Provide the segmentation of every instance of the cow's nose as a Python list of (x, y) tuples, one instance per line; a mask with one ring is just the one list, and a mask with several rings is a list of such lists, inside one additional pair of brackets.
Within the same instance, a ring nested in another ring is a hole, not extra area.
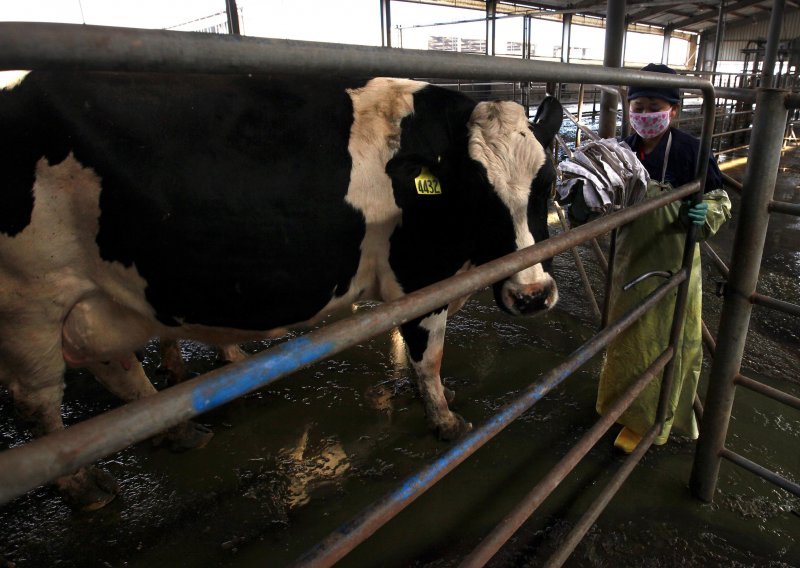
[(544, 286), (539, 292), (532, 294), (517, 293), (513, 295), (514, 299), (514, 306), (519, 313), (523, 315), (531, 314), (548, 308), (547, 301), (550, 294), (550, 286)]

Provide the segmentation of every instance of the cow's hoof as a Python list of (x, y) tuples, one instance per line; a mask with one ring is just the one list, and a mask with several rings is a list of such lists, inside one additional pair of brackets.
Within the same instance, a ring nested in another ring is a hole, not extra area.
[(466, 421), (459, 415), (453, 412), (453, 421), (436, 427), (438, 437), (442, 440), (447, 441), (454, 441), (459, 439), (472, 430), (472, 423)]
[(92, 511), (102, 508), (113, 500), (119, 492), (120, 488), (115, 479), (107, 472), (96, 467), (86, 467), (71, 475), (60, 477), (55, 481), (55, 485), (66, 502), (74, 509), (84, 511)]
[(201, 424), (191, 421), (187, 421), (171, 428), (165, 432), (153, 438), (153, 443), (157, 446), (164, 446), (174, 452), (181, 452), (193, 449), (203, 448), (210, 441), (214, 434), (210, 429)]
[(455, 391), (452, 390), (445, 386), (443, 388), (445, 399), (448, 404), (452, 403), (455, 398)]

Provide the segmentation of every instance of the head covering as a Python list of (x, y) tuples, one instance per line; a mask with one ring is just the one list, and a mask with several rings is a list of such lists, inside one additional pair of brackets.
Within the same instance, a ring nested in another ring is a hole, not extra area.
[[(673, 104), (680, 103), (680, 90), (676, 87), (635, 86), (629, 88), (627, 97), (628, 101), (640, 97), (648, 97), (661, 99)], [(663, 64), (650, 63), (640, 70), (645, 71), (672, 74), (677, 74), (676, 71)]]

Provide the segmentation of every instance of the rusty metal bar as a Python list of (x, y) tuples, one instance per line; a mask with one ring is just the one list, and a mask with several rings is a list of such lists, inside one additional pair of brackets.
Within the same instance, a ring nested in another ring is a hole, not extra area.
[(304, 366), (323, 359), (464, 296), (632, 220), (637, 216), (696, 192), (700, 183), (694, 182), (632, 207), (627, 208), (472, 270), (412, 293), (402, 298), (330, 325), (261, 353), (241, 363), (218, 370), (118, 408), (27, 444), (0, 453), (0, 504), (31, 489), (147, 438), (188, 419), (262, 387)]
[[(593, 312), (598, 321), (601, 319), (602, 315), (593, 290), (581, 258), (576, 247), (570, 249), (580, 278)], [(561, 206), (555, 202), (555, 208), (559, 217), (562, 228), (565, 232), (571, 230), (568, 224)]]
[(594, 253), (599, 263), (602, 268), (603, 272), (608, 272), (609, 267), (608, 262), (605, 257), (599, 244), (596, 239), (591, 239), (589, 242)]
[(800, 305), (773, 298), (759, 293), (753, 293), (750, 298), (752, 303), (797, 316), (800, 316)]
[(554, 490), (609, 429), (644, 389), (664, 367), (675, 351), (669, 346), (625, 391), (592, 427), (549, 472), (517, 505), (495, 528), (460, 564), (460, 568), (477, 568), (485, 565)]
[(617, 230), (615, 229), (611, 231), (609, 246), (609, 254), (607, 264), (605, 283), (605, 288), (603, 310), (600, 327), (602, 328), (606, 326), (610, 317), (611, 301), (613, 275), (616, 252)]
[(765, 384), (738, 373), (734, 380), (737, 385), (765, 396), (794, 408), (800, 410), (800, 399), (778, 389), (769, 386)]
[(797, 496), (800, 496), (800, 484), (795, 483), (732, 451), (724, 447), (720, 452), (720, 457), (724, 458), (750, 472), (790, 492)]
[[(796, 316), (800, 316), (800, 305), (795, 304), (781, 300), (755, 292), (750, 297), (750, 301), (754, 304), (766, 307)], [(711, 246), (705, 242), (701, 242), (701, 247), (709, 256), (726, 279), (729, 275), (729, 270), (725, 263), (717, 254)]]
[[(381, 527), (511, 423), (611, 342), (616, 336), (631, 325), (656, 303), (666, 296), (671, 290), (688, 280), (688, 271), (682, 269), (646, 297), (641, 304), (630, 309), (618, 319), (574, 351), (566, 360), (542, 376), (541, 380), (524, 390), (522, 394), (499, 410), (488, 422), (470, 433), (448, 450), (434, 462), (402, 482), (399, 487), (368, 507), (357, 516), (332, 533), (325, 539), (298, 559), (295, 566), (310, 567), (327, 567), (334, 564)], [(590, 225), (583, 225), (570, 233), (574, 233)]]
[[(795, 397), (785, 392), (748, 377), (739, 373), (734, 379), (735, 384), (792, 407), (800, 410), (800, 398)], [(713, 359), (716, 352), (716, 341), (704, 322), (702, 322), (702, 333), (703, 341)]]
[(769, 204), (769, 210), (772, 212), (782, 213), (791, 215), (800, 216), (800, 204), (777, 201), (772, 200)]
[(574, 123), (578, 129), (588, 135), (591, 140), (599, 140), (600, 138), (598, 134), (591, 130), (591, 128), (584, 124), (579, 121), (578, 118), (565, 109), (563, 109), (564, 115)]
[(724, 184), (728, 185), (737, 192), (741, 196), (743, 188), (742, 183), (729, 175), (722, 172), (722, 177)]
[(544, 564), (544, 568), (558, 568), (564, 564), (577, 545), (624, 483), (649, 448), (660, 431), (660, 424), (651, 427), (611, 480), (598, 497), (584, 514), (559, 548)]
[(713, 88), (709, 82), (700, 78), (592, 65), (579, 65), (506, 58), (483, 58), (465, 54), (278, 39), (70, 24), (0, 22), (0, 69), (90, 69), (95, 70), (230, 73), (266, 72), (310, 75), (347, 74), (355, 76), (422, 76), (467, 79), (501, 79), (511, 81), (547, 81), (557, 76), (560, 82), (668, 86), (700, 90), (713, 108)]
[[(584, 98), (585, 94), (585, 86), (582, 82), (579, 87), (578, 95), (577, 110), (577, 117), (575, 120), (576, 125), (581, 123), (583, 111)], [(576, 148), (580, 146), (581, 138), (581, 130), (577, 128), (576, 135), (576, 140), (575, 144)]]
[(723, 276), (727, 277), (729, 273), (729, 269), (725, 263), (713, 248), (705, 240), (700, 243), (701, 250), (706, 253), (716, 266)]

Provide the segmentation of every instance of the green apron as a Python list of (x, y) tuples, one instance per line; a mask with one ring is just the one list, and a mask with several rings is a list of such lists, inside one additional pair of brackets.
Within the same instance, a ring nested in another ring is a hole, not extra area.
[[(662, 284), (664, 280), (654, 277), (648, 278), (627, 291), (622, 291), (622, 285), (647, 272), (668, 270), (674, 273), (680, 269), (688, 223), (684, 215), (687, 206), (678, 201), (642, 216), (619, 229), (611, 291), (610, 323)], [(596, 409), (602, 415), (667, 346), (677, 292), (676, 288), (609, 345), (600, 378)], [(693, 439), (697, 438), (698, 430), (692, 409), (693, 400), (700, 374), (702, 361), (701, 322), (702, 279), (699, 248), (696, 244), (688, 291), (686, 320), (676, 353), (674, 387), (670, 396), (665, 426), (655, 444), (665, 443), (673, 426)], [(644, 435), (655, 422), (662, 379), (658, 378), (649, 384), (618, 421), (640, 435)], [(731, 203), (724, 190), (719, 189), (703, 195), (708, 208), (705, 225), (698, 230), (698, 239), (703, 240), (713, 235), (730, 216)], [(647, 199), (673, 188), (669, 185), (650, 180), (647, 189)]]

